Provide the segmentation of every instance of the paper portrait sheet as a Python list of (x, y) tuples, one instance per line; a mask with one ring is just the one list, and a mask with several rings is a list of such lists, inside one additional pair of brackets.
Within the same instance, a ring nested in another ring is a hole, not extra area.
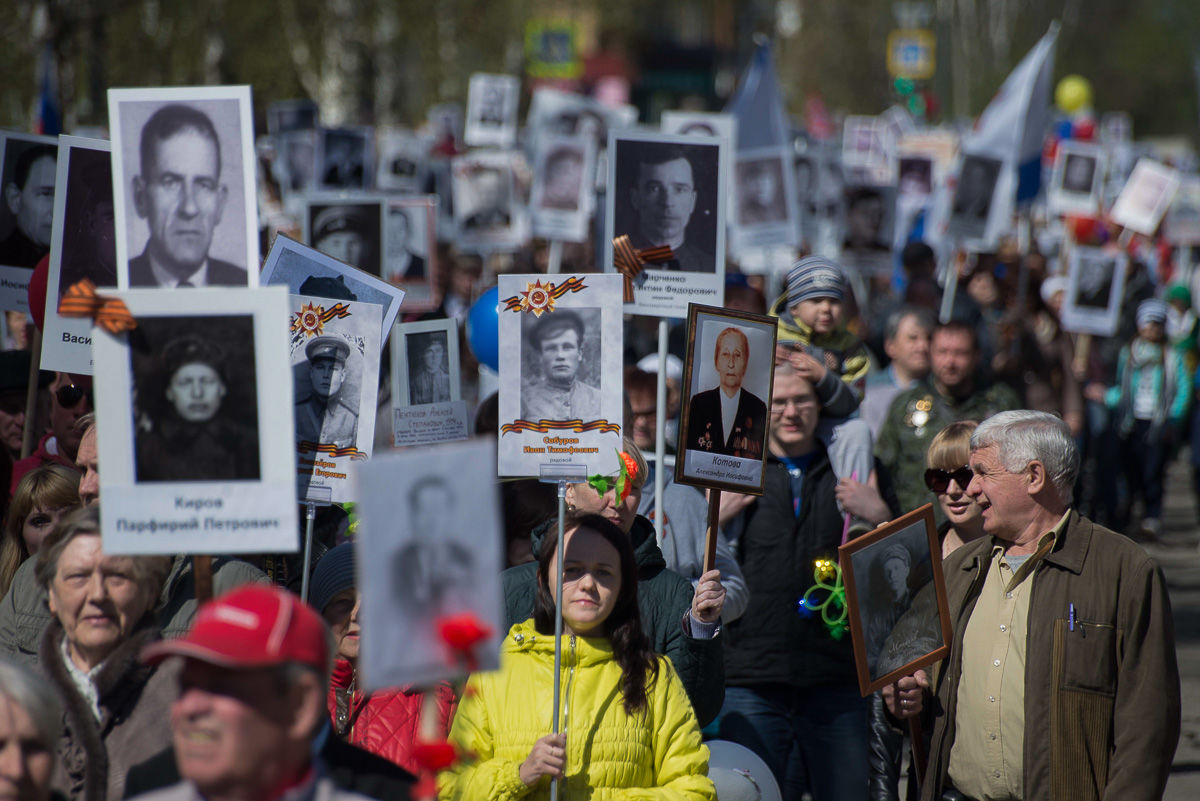
[(470, 155), (455, 157), (452, 161), (452, 189), (454, 201), (454, 221), (459, 247), (467, 252), (484, 253), (516, 249), (522, 242), (521, 219), (521, 206), (513, 170), (514, 153), (506, 152), (478, 152)]
[(1105, 171), (1105, 161), (1103, 149), (1098, 146), (1080, 142), (1065, 141), (1060, 143), (1056, 156), (1047, 197), (1047, 209), (1053, 213), (1094, 215), (1098, 212)]
[(457, 323), (453, 318), (396, 324), (391, 349), (391, 371), (394, 444), (398, 447), (466, 439), (469, 433), (467, 403), (461, 399), (460, 361)]
[(605, 247), (605, 272), (619, 272), (614, 260), (613, 238), (626, 236), (635, 252), (670, 245), (672, 254), (667, 262), (647, 263), (633, 281), (633, 301), (625, 306), (626, 313), (684, 318), (689, 301), (719, 305), (724, 299), (726, 190), (724, 160), (729, 157), (721, 138), (616, 132), (610, 135)]
[[(108, 95), (112, 151), (118, 285), (123, 288), (226, 286), (258, 286), (259, 251), (253, 116), (250, 86), (110, 89)], [(154, 164), (141, 164), (142, 138), (158, 156)]]
[(319, 187), (326, 190), (362, 190), (370, 188), (374, 173), (374, 129), (370, 125), (325, 129), (320, 129), (319, 133), (317, 182)]
[(303, 240), (317, 250), (335, 259), (379, 278), (384, 275), (387, 196), (380, 193), (353, 192), (323, 193), (308, 193), (304, 198), (305, 210), (302, 218)]
[[(0, 205), (0, 309), (28, 312), (28, 289), (33, 269), (50, 250), (56, 189), (58, 137), (28, 135), (10, 131), (0, 131), (0, 188), (5, 199)], [(20, 189), (13, 195), (18, 208), (14, 213), (9, 195), (9, 186)], [(18, 183), (18, 171), (24, 175), (24, 182)]]
[(549, 134), (589, 136), (595, 140), (598, 148), (603, 148), (609, 141), (612, 132), (633, 127), (637, 123), (638, 113), (636, 107), (629, 105), (609, 106), (579, 94), (548, 87), (540, 87), (533, 92), (526, 122), (526, 126), (535, 152), (540, 149), (542, 137)]
[(438, 197), (431, 195), (390, 197), (387, 202), (384, 235), (384, 278), (388, 283), (404, 288), (404, 308), (413, 311), (436, 308), (435, 280), (437, 273), (437, 244), (436, 231), (438, 211)]
[(547, 239), (581, 243), (587, 241), (594, 200), (596, 144), (592, 138), (580, 136), (546, 135), (537, 156), (532, 189), (531, 210), (533, 235)]
[(134, 290), (118, 292), (139, 324), (131, 333), (115, 336), (98, 327), (92, 329), (97, 416), (105, 421), (97, 430), (100, 459), (105, 465), (101, 478), (101, 529), (107, 554), (196, 554), (294, 552), (298, 546), (292, 388), (287, 353), (288, 297), (283, 288), (265, 287), (257, 289), (208, 288), (185, 292)]
[(841, 260), (844, 266), (856, 270), (863, 276), (891, 274), (893, 266), (892, 253), (896, 213), (896, 192), (895, 187), (859, 184), (845, 186), (843, 239), (841, 243)]
[(372, 303), (382, 308), (382, 340), (385, 344), (406, 293), (402, 289), (391, 285), (374, 276), (339, 261), (293, 239), (280, 235), (275, 240), (263, 266), (261, 281), (263, 285), (285, 285), (290, 294)]
[(319, 119), (319, 109), (317, 103), (310, 99), (292, 99), (276, 101), (270, 104), (267, 109), (267, 125), (269, 134), (276, 135), (301, 130), (311, 130), (317, 127)]
[(1138, 162), (1112, 208), (1110, 216), (1114, 222), (1138, 233), (1149, 236), (1156, 230), (1163, 216), (1174, 197), (1180, 180), (1178, 171), (1147, 158), (1142, 158)]
[(453, 616), (470, 616), (491, 634), (474, 648), (478, 671), (496, 669), (504, 622), (500, 573), (503, 569), (503, 538), (497, 486), (493, 469), (495, 444), (490, 438), (388, 454), (355, 466), (354, 479), (361, 520), (356, 537), (358, 585), (362, 593), (362, 669), (367, 689), (427, 684), (465, 674), (468, 670), (437, 634), (437, 622)]
[(685, 369), (685, 392), (678, 447), (684, 458), (676, 458), (676, 482), (761, 495), (773, 376), (776, 330), (776, 321), (760, 316), (729, 312), (718, 308), (692, 306), (689, 317), (689, 351)]
[(736, 207), (737, 211), (731, 226), (731, 237), (735, 252), (743, 252), (751, 248), (774, 246), (793, 246), (798, 244), (799, 223), (796, 206), (795, 177), (791, 153), (788, 149), (772, 147), (738, 151), (734, 166)]
[[(348, 476), (353, 463), (370, 458), (373, 449), (379, 365), (381, 309), (378, 305), (291, 294), (290, 361), (294, 389), (295, 444), (299, 500), (311, 498), (340, 503), (355, 500)], [(328, 497), (315, 488), (329, 488)]]
[(1066, 331), (1112, 337), (1117, 328), (1126, 275), (1127, 256), (1123, 252), (1076, 246), (1069, 250), (1068, 281), (1062, 312), (1062, 326)]
[(54, 201), (54, 224), (49, 265), (41, 358), (41, 368), (86, 375), (92, 375), (91, 320), (61, 317), (57, 311), (62, 295), (69, 287), (86, 278), (92, 281), (101, 292), (115, 287), (117, 281), (110, 145), (108, 141), (65, 136), (61, 136), (59, 146), (57, 190)]
[(512, 355), (500, 363), (498, 474), (502, 476), (538, 476), (543, 466), (584, 465), (587, 475), (616, 472), (623, 411), (621, 375), (622, 325), (622, 287), (620, 275), (500, 275), (498, 280), (500, 352)]
[(1200, 176), (1190, 174), (1182, 176), (1179, 189), (1166, 215), (1166, 231), (1168, 239), (1174, 244), (1194, 246), (1200, 244)]
[(510, 75), (477, 73), (470, 76), (468, 90), (468, 113), (464, 137), (467, 144), (474, 147), (512, 147), (516, 142), (516, 120), (520, 83), (517, 77)]
[(394, 191), (406, 194), (416, 194), (421, 193), (425, 170), (423, 166), (428, 156), (430, 145), (430, 140), (411, 131), (402, 129), (393, 129), (380, 132), (378, 139), (379, 156), (376, 177), (376, 187), (380, 190)]

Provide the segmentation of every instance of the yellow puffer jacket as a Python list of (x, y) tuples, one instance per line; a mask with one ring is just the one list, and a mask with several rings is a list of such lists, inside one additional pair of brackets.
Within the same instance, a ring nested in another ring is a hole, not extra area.
[[(625, 712), (620, 691), (621, 671), (607, 639), (563, 636), (562, 719), (567, 735), (567, 766), (560, 798), (596, 801), (648, 799), (715, 801), (715, 789), (707, 777), (708, 757), (690, 701), (669, 660), (659, 656), (659, 677), (649, 689), (647, 709), (630, 717)], [(540, 799), (549, 798), (549, 778), (544, 776), (531, 788), (519, 778), (519, 769), (537, 740), (552, 731), (554, 637), (537, 633), (531, 619), (513, 626), (501, 649), (501, 670), (471, 675), (455, 716), (449, 738), (462, 754), (475, 754), (439, 776), (439, 798), (445, 801)]]

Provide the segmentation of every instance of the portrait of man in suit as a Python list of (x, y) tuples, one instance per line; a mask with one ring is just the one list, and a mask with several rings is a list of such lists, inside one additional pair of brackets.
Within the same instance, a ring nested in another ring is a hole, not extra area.
[(748, 337), (738, 327), (728, 326), (717, 335), (714, 351), (714, 363), (718, 379), (718, 386), (695, 394), (691, 399), (683, 449), (706, 451), (715, 454), (757, 459), (761, 458), (763, 437), (767, 418), (765, 401), (742, 387), (750, 357)]
[(666, 269), (688, 272), (716, 272), (714, 255), (688, 240), (689, 224), (696, 209), (698, 196), (694, 166), (682, 148), (649, 143), (635, 154), (637, 169), (633, 186), (629, 188), (629, 201), (636, 216), (636, 228), (630, 234), (633, 246), (639, 249), (668, 245), (672, 248), (673, 259), (661, 266)]
[(209, 256), (214, 230), (221, 220), (228, 197), (228, 188), (222, 177), (221, 143), (212, 121), (204, 111), (183, 104), (170, 104), (156, 110), (140, 131), (140, 173), (133, 178), (134, 205), (138, 216), (147, 222), (149, 239), (143, 252), (129, 261), (129, 280), (132, 287), (186, 288), (204, 286), (248, 286), (248, 276), (245, 268)]
[(417, 480), (407, 493), (412, 539), (395, 552), (392, 575), (396, 577), (393, 587), (400, 606), (408, 614), (430, 622), (436, 615), (454, 613), (468, 607), (472, 587), (476, 586), (474, 575), (475, 558), (470, 549), (457, 539), (462, 533), (454, 531), (453, 518), (456, 501), (455, 494), (448, 481), (441, 476), (431, 475)]

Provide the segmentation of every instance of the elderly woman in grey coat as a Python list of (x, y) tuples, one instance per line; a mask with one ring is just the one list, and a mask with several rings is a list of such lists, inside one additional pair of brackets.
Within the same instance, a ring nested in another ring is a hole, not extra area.
[(175, 695), (174, 680), (164, 669), (141, 665), (137, 656), (143, 647), (160, 636), (152, 611), (172, 562), (166, 557), (109, 556), (102, 551), (98, 506), (73, 511), (47, 538), (37, 556), (36, 578), (48, 595), (48, 605), (54, 617), (40, 644), (40, 664), (64, 703), (63, 732), (58, 744), (53, 786), (73, 801), (118, 801), (122, 796), (127, 768), (159, 752), (170, 741), (169, 706)]

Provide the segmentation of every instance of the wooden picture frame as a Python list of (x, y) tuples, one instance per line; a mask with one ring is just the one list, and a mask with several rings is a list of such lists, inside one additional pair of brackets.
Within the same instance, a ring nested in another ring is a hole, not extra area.
[[(772, 317), (689, 303), (688, 312), (688, 347), (684, 379), (685, 401), (682, 405), (675, 473), (676, 483), (755, 495), (763, 494), (778, 320)], [(725, 435), (720, 400), (722, 381), (715, 368), (718, 342), (731, 327), (744, 335), (748, 352), (739, 391), (739, 404), (733, 418), (736, 427), (733, 432)]]
[[(941, 558), (941, 545), (936, 531), (932, 504), (927, 504), (839, 547), (858, 680), (864, 697), (905, 676), (948, 657), (952, 635), (951, 621)], [(903, 586), (889, 586), (888, 562), (899, 566), (900, 561), (907, 565)]]

